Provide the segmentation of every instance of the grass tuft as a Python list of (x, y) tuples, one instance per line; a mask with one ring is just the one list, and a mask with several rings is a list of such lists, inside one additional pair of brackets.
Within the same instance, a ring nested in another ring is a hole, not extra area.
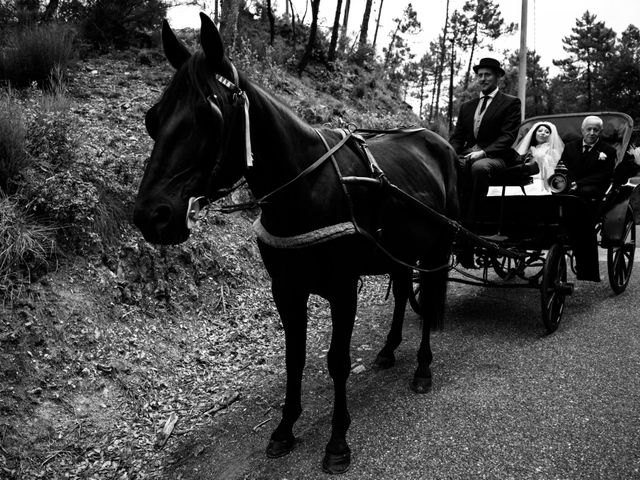
[(42, 87), (48, 87), (56, 68), (63, 70), (72, 58), (73, 52), (73, 32), (68, 26), (52, 23), (23, 29), (18, 29), (7, 34), (6, 43), (0, 51), (0, 78), (17, 87), (25, 87), (35, 82)]
[(53, 228), (38, 223), (32, 220), (26, 213), (27, 208), (23, 207), (15, 196), (0, 197), (0, 295), (5, 296), (20, 289), (20, 285), (33, 281), (33, 273), (48, 269), (48, 262), (55, 249), (55, 232)]
[(22, 109), (13, 100), (10, 95), (0, 95), (0, 193), (4, 192), (5, 194), (12, 193), (13, 183), (16, 177), (29, 164), (29, 157), (25, 149), (25, 142), (26, 130), (22, 114)]

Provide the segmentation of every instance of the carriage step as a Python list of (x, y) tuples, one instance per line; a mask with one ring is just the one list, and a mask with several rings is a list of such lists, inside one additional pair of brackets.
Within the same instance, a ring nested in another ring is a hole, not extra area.
[(497, 243), (501, 243), (506, 241), (510, 238), (508, 237), (503, 235), (497, 234), (493, 234), (495, 235), (480, 235), (481, 238), (488, 241)]

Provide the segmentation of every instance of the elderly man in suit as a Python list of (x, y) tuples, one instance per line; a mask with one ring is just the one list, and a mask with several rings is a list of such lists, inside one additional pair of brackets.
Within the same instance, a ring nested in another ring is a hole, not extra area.
[(603, 122), (601, 118), (596, 116), (587, 116), (583, 121), (581, 129), (582, 138), (567, 143), (560, 160), (566, 167), (568, 171), (568, 180), (572, 184), (569, 192), (587, 200), (598, 200), (602, 199), (611, 182), (616, 161), (617, 152), (614, 148), (600, 140), (600, 135), (603, 129)]
[[(510, 165), (516, 157), (515, 151), (511, 148), (516, 138), (521, 118), (521, 103), (518, 98), (498, 91), (498, 80), (506, 74), (497, 60), (490, 58), (482, 58), (478, 64), (473, 67), (481, 93), (479, 97), (463, 103), (460, 109), (455, 129), (450, 139), (451, 144), (459, 156), (459, 193), (461, 200), (463, 221), (470, 225), (474, 222), (487, 194), (491, 179), (496, 173)], [(472, 250), (467, 249), (458, 257), (464, 267), (475, 267)]]
[(569, 212), (571, 224), (572, 242), (574, 249), (576, 264), (576, 273), (579, 280), (600, 282), (597, 243), (597, 238), (594, 226), (597, 207), (604, 196), (612, 181), (617, 155), (616, 149), (600, 140), (600, 135), (603, 129), (603, 120), (596, 116), (587, 116), (583, 121), (581, 129), (582, 138), (567, 143), (561, 157), (560, 161), (566, 166), (568, 179), (571, 185), (568, 193), (578, 196), (584, 200), (585, 204), (579, 211)]

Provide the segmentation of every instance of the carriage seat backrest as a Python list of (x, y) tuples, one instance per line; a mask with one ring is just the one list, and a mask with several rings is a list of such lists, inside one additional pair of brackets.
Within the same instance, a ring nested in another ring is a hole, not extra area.
[[(627, 124), (618, 117), (612, 117), (614, 118), (603, 119), (604, 123), (603, 130), (600, 136), (600, 140), (615, 148), (617, 152), (617, 163), (621, 160), (624, 154), (625, 142), (624, 140), (627, 129)], [(567, 126), (565, 131), (559, 131), (561, 137), (565, 143), (582, 138), (581, 123), (574, 126)]]
[[(617, 150), (617, 162), (621, 161), (625, 153), (631, 136), (633, 125), (633, 121), (627, 116), (623, 114), (612, 112), (594, 113), (603, 120), (603, 129), (600, 140), (612, 146)], [(538, 117), (526, 121), (521, 127), (516, 141), (518, 141), (523, 137), (536, 121), (547, 121), (554, 124), (557, 128), (560, 136), (565, 144), (571, 141), (582, 138), (581, 128), (582, 122), (585, 116), (591, 114), (578, 114), (550, 116), (546, 118)]]

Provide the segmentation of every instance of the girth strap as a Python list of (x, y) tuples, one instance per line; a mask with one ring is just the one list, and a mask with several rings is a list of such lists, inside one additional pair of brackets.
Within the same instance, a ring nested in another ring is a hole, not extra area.
[(253, 224), (253, 229), (256, 235), (261, 241), (270, 246), (276, 248), (303, 248), (333, 240), (345, 236), (357, 233), (353, 223), (348, 222), (332, 225), (308, 232), (297, 235), (284, 237), (274, 235), (268, 232), (261, 223), (261, 219), (257, 218)]

